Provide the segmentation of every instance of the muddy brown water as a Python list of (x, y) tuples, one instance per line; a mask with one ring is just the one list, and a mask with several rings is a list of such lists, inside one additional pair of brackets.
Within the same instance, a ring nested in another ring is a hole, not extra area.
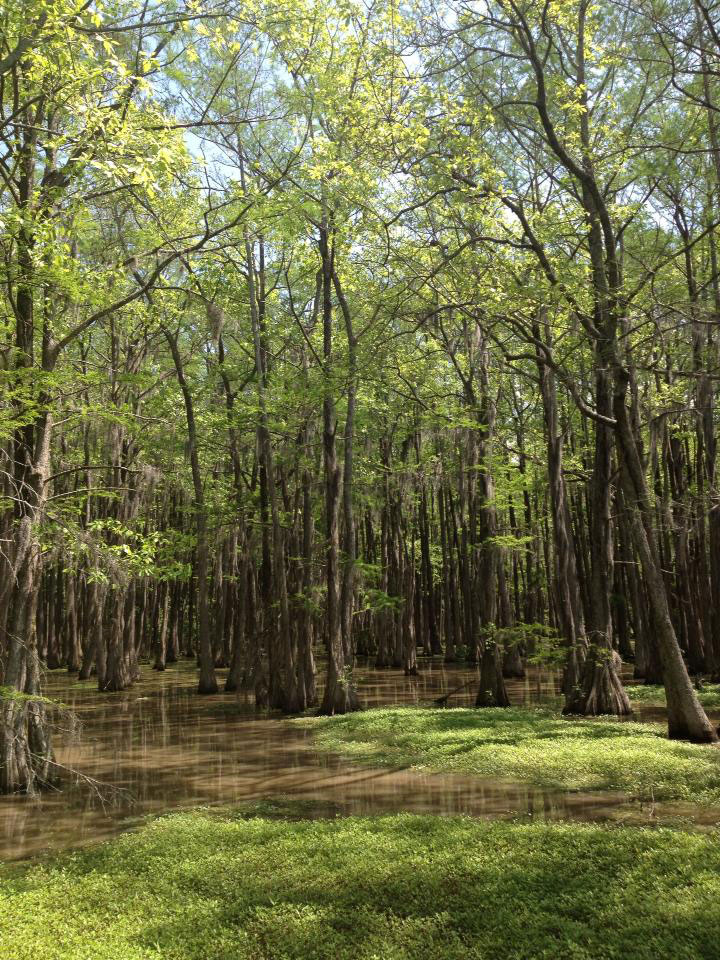
[[(469, 776), (424, 773), (411, 770), (370, 769), (315, 750), (311, 733), (278, 717), (257, 714), (244, 695), (196, 696), (194, 664), (183, 662), (158, 675), (144, 665), (141, 679), (130, 690), (114, 694), (98, 694), (92, 682), (80, 683), (58, 670), (47, 677), (45, 693), (67, 705), (68, 712), (58, 719), (55, 737), (58, 763), (63, 767), (60, 789), (35, 798), (0, 797), (0, 860), (16, 861), (101, 840), (137, 826), (148, 815), (201, 806), (218, 807), (263, 803), (271, 811), (289, 801), (306, 816), (367, 815), (402, 811), (442, 814), (463, 814), (486, 818), (530, 818), (652, 823), (680, 817), (701, 826), (720, 822), (720, 811), (677, 806), (657, 806), (628, 803), (624, 795), (550, 792), (525, 785)], [(360, 698), (364, 707), (399, 704), (429, 705), (438, 696), (470, 682), (449, 700), (452, 706), (470, 705), (477, 675), (472, 669), (425, 662), (418, 678), (406, 678), (400, 671), (377, 671), (361, 666), (357, 672)], [(513, 703), (533, 703), (558, 693), (553, 674), (530, 670), (527, 680), (507, 682)]]

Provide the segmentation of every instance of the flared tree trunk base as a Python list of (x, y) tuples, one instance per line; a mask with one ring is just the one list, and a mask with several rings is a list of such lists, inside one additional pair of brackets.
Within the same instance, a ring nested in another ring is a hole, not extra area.
[(614, 657), (601, 661), (587, 662), (582, 687), (575, 690), (567, 699), (562, 713), (566, 715), (595, 716), (604, 715), (627, 716), (633, 713), (629, 698), (615, 667)]
[(504, 678), (511, 679), (525, 679), (526, 673), (518, 650), (508, 651), (503, 659), (502, 673)]
[(510, 703), (503, 678), (501, 661), (498, 648), (493, 644), (488, 644), (481, 658), (480, 682), (475, 702), (475, 707), (509, 707)]
[(580, 644), (576, 643), (568, 650), (568, 656), (563, 673), (562, 690), (566, 704), (579, 696), (581, 688), (581, 683), (584, 670), (585, 654), (584, 648)]
[(690, 683), (683, 683), (684, 678), (667, 676), (665, 685), (668, 725), (668, 739), (682, 740), (698, 744), (711, 744), (719, 742), (718, 731), (708, 718)]
[(672, 722), (668, 720), (668, 739), (685, 741), (696, 744), (716, 744), (719, 740), (720, 728), (717, 729), (711, 726), (707, 728), (702, 725), (690, 725), (684, 721), (678, 721)]
[(327, 716), (340, 715), (361, 710), (356, 690), (351, 682), (341, 682), (338, 678), (329, 676), (327, 682), (322, 702), (317, 714)]

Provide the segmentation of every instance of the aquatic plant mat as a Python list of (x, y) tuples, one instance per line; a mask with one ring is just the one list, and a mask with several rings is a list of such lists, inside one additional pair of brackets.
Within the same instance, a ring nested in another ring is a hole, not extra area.
[(720, 925), (720, 846), (718, 834), (572, 824), (485, 822), (465, 818), (403, 815), (299, 822), (197, 813), (168, 816), (95, 848), (31, 866), (6, 868), (0, 875), (0, 955), (5, 960), (232, 960), (534, 960), (540, 958), (591, 960), (716, 960)]
[(664, 725), (606, 718), (565, 718), (552, 709), (526, 707), (434, 710), (401, 707), (375, 710), (329, 718), (304, 718), (296, 722), (311, 727), (317, 747), (377, 766), (402, 766), (437, 771), (475, 774), (488, 778), (502, 778), (550, 789), (581, 791), (623, 791), (629, 799), (647, 801), (661, 800), (690, 802), (704, 805), (720, 803), (720, 748), (668, 740)]

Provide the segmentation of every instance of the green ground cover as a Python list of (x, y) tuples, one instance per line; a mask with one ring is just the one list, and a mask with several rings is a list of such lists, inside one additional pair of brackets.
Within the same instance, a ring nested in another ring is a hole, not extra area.
[(436, 771), (459, 772), (522, 782), (549, 789), (591, 791), (616, 789), (638, 800), (672, 800), (708, 804), (720, 803), (720, 748), (668, 741), (661, 725), (617, 720), (610, 718), (565, 718), (549, 708), (448, 709), (396, 708), (371, 710), (339, 717), (302, 719), (314, 731), (317, 747), (376, 765), (409, 766)]
[[(626, 688), (632, 703), (639, 705), (666, 706), (665, 690), (662, 686), (635, 684), (630, 684)], [(700, 702), (707, 709), (720, 709), (720, 684), (705, 684), (697, 693)]]
[(313, 960), (559, 960), (703, 960), (717, 957), (717, 932), (720, 927), (720, 845), (717, 834), (566, 824), (524, 824), (412, 815), (294, 822), (256, 818), (222, 819), (215, 815), (196, 813), (171, 816), (95, 848), (26, 868), (7, 868), (0, 876), (0, 956), (5, 960)]

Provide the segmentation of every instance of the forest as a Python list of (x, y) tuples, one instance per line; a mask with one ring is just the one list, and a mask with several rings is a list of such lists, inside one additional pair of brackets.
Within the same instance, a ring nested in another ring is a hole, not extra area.
[(720, 957), (720, 450), (720, 2), (698, 0), (0, 0), (0, 956), (5, 958), (458, 960), (464, 958), (676, 960)]

